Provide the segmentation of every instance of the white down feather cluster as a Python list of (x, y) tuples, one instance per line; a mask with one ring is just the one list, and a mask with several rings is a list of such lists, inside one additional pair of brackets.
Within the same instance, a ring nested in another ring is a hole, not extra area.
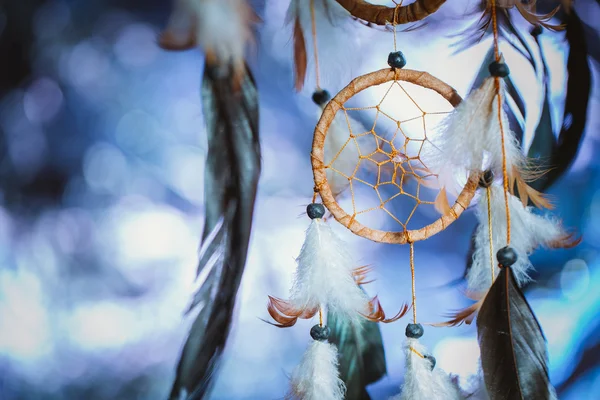
[(406, 354), (405, 381), (400, 394), (389, 399), (392, 400), (463, 400), (463, 397), (457, 384), (452, 381), (447, 373), (437, 367), (432, 368), (431, 360), (421, 357), (429, 353), (427, 350), (417, 339), (407, 338), (405, 349)]
[[(531, 252), (540, 246), (548, 246), (552, 243), (560, 240), (568, 235), (564, 230), (559, 220), (551, 217), (535, 214), (532, 207), (524, 207), (520, 199), (508, 193), (511, 227), (511, 239), (510, 246), (518, 253), (518, 260), (511, 268), (519, 285), (523, 284), (530, 280), (528, 272), (532, 267), (528, 257)], [(487, 206), (487, 190), (482, 190), (482, 195), (477, 208), (477, 216), (479, 223), (476, 234), (475, 247), (472, 266), (467, 276), (469, 290), (479, 292), (485, 291), (491, 286), (491, 282), (488, 211)], [(499, 264), (495, 255), (498, 250), (506, 246), (507, 232), (505, 199), (503, 186), (494, 185), (490, 187), (491, 199), (493, 258), (495, 267)], [(499, 273), (499, 269), (495, 268), (495, 277)]]
[[(480, 88), (476, 89), (446, 118), (442, 132), (433, 141), (437, 152), (428, 156), (432, 159), (431, 166), (435, 171), (442, 171), (450, 165), (468, 171), (482, 171), (490, 168), (493, 172), (501, 171), (503, 167), (502, 138), (498, 116), (498, 95), (501, 95), (501, 104), (504, 104), (505, 89), (502, 81), (499, 94), (496, 92), (495, 79), (491, 77), (485, 80)], [(510, 129), (507, 115), (503, 107), (501, 113), (506, 155), (507, 170), (511, 172), (513, 167), (522, 168), (526, 165), (526, 157), (522, 152), (514, 133)]]
[(306, 351), (301, 362), (294, 371), (291, 378), (291, 392), (287, 398), (303, 400), (344, 400), (345, 386), (343, 381), (339, 378), (338, 363), (338, 356), (336, 347), (328, 342), (314, 340)]
[(346, 244), (334, 233), (329, 225), (321, 219), (313, 219), (306, 233), (306, 238), (297, 261), (297, 266), (289, 302), (295, 309), (313, 309), (326, 305), (329, 310), (342, 314), (349, 318), (361, 318), (358, 313), (369, 314), (369, 299), (356, 283), (352, 274), (354, 264), (351, 256), (346, 249)]

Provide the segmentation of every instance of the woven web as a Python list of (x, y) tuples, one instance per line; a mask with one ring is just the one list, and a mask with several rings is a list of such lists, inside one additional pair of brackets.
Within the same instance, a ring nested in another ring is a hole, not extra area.
[[(326, 140), (325, 146), (328, 181), (333, 177), (346, 183), (344, 201), (338, 200), (343, 209), (356, 220), (375, 229), (372, 216), (383, 213), (403, 230), (409, 230), (409, 224), (419, 207), (428, 206), (430, 212), (426, 213), (433, 219), (439, 218), (439, 200), (440, 187), (438, 176), (429, 169), (426, 162), (436, 150), (430, 139), (430, 132), (434, 132), (443, 118), (452, 110), (452, 106), (437, 92), (406, 82), (394, 81), (390, 83), (369, 88), (358, 94), (371, 100), (376, 97), (381, 99), (376, 105), (363, 107), (350, 107), (345, 105), (337, 112), (334, 122), (338, 125), (336, 130), (329, 129), (328, 134), (348, 135), (341, 138)], [(338, 149), (327, 149), (334, 140)], [(372, 123), (369, 129), (365, 119)], [(371, 91), (383, 91), (382, 95)]]

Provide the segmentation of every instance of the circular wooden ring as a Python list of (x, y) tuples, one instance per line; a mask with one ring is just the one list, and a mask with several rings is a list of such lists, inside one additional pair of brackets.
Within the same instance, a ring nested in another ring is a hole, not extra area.
[(470, 175), (466, 184), (459, 195), (449, 214), (442, 216), (431, 224), (417, 230), (406, 230), (394, 232), (372, 229), (363, 225), (341, 208), (335, 199), (326, 178), (326, 167), (324, 161), (324, 145), (327, 132), (336, 114), (350, 98), (367, 88), (395, 80), (406, 81), (435, 91), (445, 98), (454, 108), (463, 100), (453, 88), (440, 80), (425, 72), (403, 69), (383, 69), (355, 78), (327, 104), (315, 129), (311, 154), (315, 188), (319, 193), (324, 205), (332, 214), (337, 221), (358, 235), (376, 242), (398, 244), (402, 244), (424, 240), (443, 230), (458, 218), (470, 203), (477, 189), (480, 174), (475, 172)]

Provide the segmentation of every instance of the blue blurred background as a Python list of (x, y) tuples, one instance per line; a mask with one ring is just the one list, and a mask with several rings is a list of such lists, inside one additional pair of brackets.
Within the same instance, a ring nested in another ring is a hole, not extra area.
[[(182, 314), (193, 292), (197, 250), (203, 222), (203, 178), (206, 149), (199, 93), (203, 62), (200, 51), (175, 53), (159, 50), (155, 39), (168, 18), (169, 1), (113, 0), (7, 0), (0, 10), (0, 399), (166, 399), (179, 353), (191, 321)], [(299, 217), (313, 192), (309, 153), (318, 111), (309, 98), (314, 84), (311, 66), (305, 91), (293, 93), (291, 30), (284, 23), (287, 0), (254, 1), (263, 22), (250, 59), (260, 93), (263, 164), (249, 258), (237, 305), (236, 320), (225, 355), (226, 359), (212, 399), (278, 399), (284, 397), (289, 375), (306, 347), (311, 321), (303, 321), (289, 329), (277, 329), (265, 323), (267, 294), (286, 297), (307, 221)], [(574, 250), (538, 251), (531, 257), (537, 271), (526, 293), (548, 338), (551, 378), (562, 400), (596, 399), (600, 396), (600, 290), (600, 238), (599, 85), (593, 85), (584, 139), (571, 169), (550, 190), (565, 225), (583, 234), (583, 242)], [(465, 96), (491, 44), (488, 39), (456, 55), (453, 35), (480, 17), (464, 13), (475, 1), (445, 5), (423, 29), (398, 33), (398, 46), (407, 56), (410, 68), (425, 70), (451, 84)], [(439, 321), (443, 313), (469, 304), (457, 286), (447, 284), (461, 277), (476, 217), (469, 211), (446, 231), (415, 246), (420, 320)], [(393, 46), (392, 33), (350, 21), (325, 35), (338, 45), (322, 51), (323, 85), (334, 93), (359, 74), (383, 67)], [(336, 227), (361, 262), (375, 265), (374, 281), (365, 288), (391, 313), (411, 297), (407, 247), (371, 243)], [(475, 327), (429, 328), (423, 339), (444, 369), (466, 379), (477, 371), (478, 350)], [(562, 125), (567, 50), (564, 33), (545, 32), (540, 38), (550, 71), (550, 85), (555, 131)], [(404, 321), (381, 326), (386, 348), (389, 375), (368, 389), (375, 400), (397, 393), (403, 374)], [(532, 119), (539, 117), (542, 94), (532, 82), (535, 72), (507, 45), (503, 50)], [(576, 9), (588, 28), (588, 37), (598, 38), (600, 13), (597, 1), (577, 1)], [(589, 41), (589, 48), (593, 82), (598, 80), (600, 42)]]

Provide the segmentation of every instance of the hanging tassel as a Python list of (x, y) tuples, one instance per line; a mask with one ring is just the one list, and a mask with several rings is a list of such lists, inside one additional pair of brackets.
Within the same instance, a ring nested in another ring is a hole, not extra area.
[(344, 400), (345, 388), (344, 383), (340, 378), (338, 368), (338, 356), (336, 347), (327, 341), (330, 331), (329, 327), (326, 326), (314, 325), (310, 331), (313, 341), (305, 353), (301, 362), (294, 371), (291, 378), (291, 391), (285, 398), (291, 400)]
[(352, 269), (353, 262), (344, 242), (335, 235), (331, 228), (322, 218), (325, 212), (325, 207), (321, 204), (312, 203), (307, 208), (307, 212), (312, 221), (307, 231), (306, 238), (297, 261), (297, 268), (289, 300), (285, 301), (271, 297), (268, 306), (269, 314), (283, 327), (293, 326), (298, 318), (311, 318), (318, 310), (321, 304), (326, 304), (329, 310), (340, 314), (351, 319), (356, 319), (363, 315), (370, 315), (372, 307), (366, 294), (357, 284), (357, 280), (364, 280), (364, 275), (366, 271), (362, 268)]
[[(578, 244), (582, 239), (574, 238), (573, 234), (565, 231), (558, 220), (549, 216), (543, 216), (533, 213), (533, 207), (524, 207), (521, 201), (516, 197), (508, 194), (511, 224), (511, 245), (519, 256), (518, 262), (511, 267), (519, 287), (529, 281), (528, 271), (533, 267), (527, 257), (532, 251), (541, 246), (552, 248), (569, 248)], [(477, 215), (479, 222), (475, 239), (475, 250), (473, 256), (473, 262), (467, 277), (469, 291), (480, 292), (485, 291), (491, 285), (488, 205), (487, 189), (478, 204)], [(494, 185), (490, 187), (491, 194), (490, 203), (492, 226), (492, 241), (494, 249), (499, 249), (505, 246), (507, 229), (506, 220), (506, 206), (502, 187)], [(499, 273), (496, 268), (495, 276)], [(494, 259), (494, 266), (498, 260)]]
[(406, 357), (405, 381), (400, 394), (391, 398), (390, 400), (462, 400), (461, 392), (457, 384), (453, 382), (449, 375), (439, 368), (436, 368), (436, 360), (418, 340), (423, 334), (423, 327), (419, 324), (409, 324), (406, 329), (406, 333), (407, 339), (405, 347)]
[(498, 251), (497, 257), (501, 271), (498, 277), (490, 289), (481, 307), (477, 321), (478, 340), (481, 352), (481, 360), (485, 383), (491, 400), (520, 399), (548, 400), (557, 398), (555, 391), (550, 382), (548, 374), (548, 359), (545, 339), (538, 321), (519, 287), (512, 267), (518, 260), (517, 252), (509, 246)]

